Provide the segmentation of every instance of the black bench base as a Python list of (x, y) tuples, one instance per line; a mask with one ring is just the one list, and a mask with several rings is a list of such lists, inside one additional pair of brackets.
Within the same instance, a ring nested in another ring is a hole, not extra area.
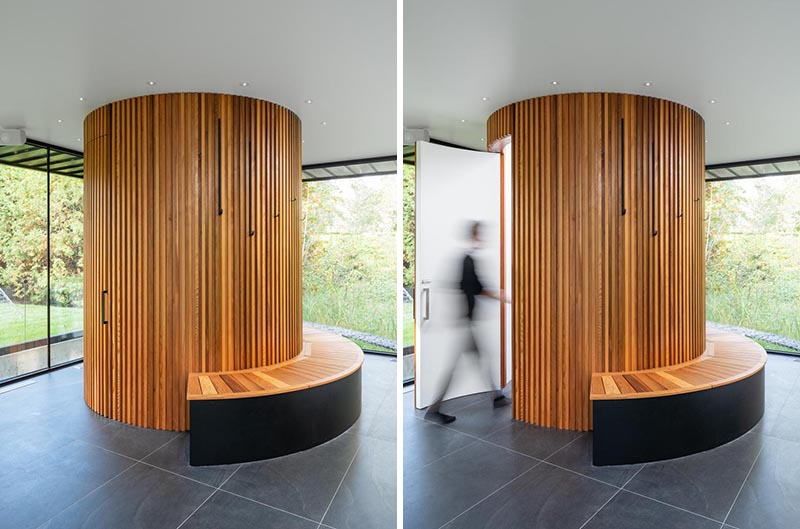
[(648, 398), (593, 401), (593, 464), (599, 466), (650, 462), (684, 456), (711, 449), (736, 439), (754, 427), (764, 414), (764, 368), (751, 376), (731, 384), (695, 392), (667, 396)]
[(355, 372), (332, 383), (290, 392), (258, 397), (190, 401), (190, 464), (194, 466), (239, 463), (276, 457), (308, 449), (332, 439), (347, 430), (359, 418), (361, 411), (361, 368)]

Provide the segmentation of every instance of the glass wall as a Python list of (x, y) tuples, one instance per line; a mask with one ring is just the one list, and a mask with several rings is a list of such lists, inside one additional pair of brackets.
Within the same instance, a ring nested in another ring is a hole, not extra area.
[(51, 174), (50, 185), (50, 290), (49, 303), (50, 311), (51, 365), (56, 365), (83, 357), (83, 179)]
[(414, 302), (413, 298), (415, 290), (415, 239), (416, 235), (415, 228), (415, 166), (404, 162), (403, 167), (403, 233), (402, 237), (403, 257), (403, 297), (403, 377), (404, 383), (414, 380), (414, 355), (415, 333)]
[[(48, 172), (48, 148), (35, 147), (12, 154), (0, 152), (0, 382), (49, 368), (83, 357), (83, 179)], [(75, 158), (75, 154), (57, 153), (62, 157)]]
[(800, 351), (800, 221), (800, 175), (789, 175), (706, 183), (706, 215), (707, 317), (709, 321), (748, 329), (747, 334), (761, 343), (767, 349), (796, 352)]
[(396, 174), (309, 182), (303, 182), (303, 319), (309, 322), (337, 327), (357, 332), (347, 334), (365, 350), (396, 354), (396, 195)]

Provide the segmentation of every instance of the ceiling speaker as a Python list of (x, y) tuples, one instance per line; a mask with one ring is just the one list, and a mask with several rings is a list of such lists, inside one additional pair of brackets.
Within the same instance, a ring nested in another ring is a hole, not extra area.
[(24, 145), (26, 142), (26, 136), (24, 131), (20, 129), (18, 130), (4, 130), (0, 129), (0, 145)]

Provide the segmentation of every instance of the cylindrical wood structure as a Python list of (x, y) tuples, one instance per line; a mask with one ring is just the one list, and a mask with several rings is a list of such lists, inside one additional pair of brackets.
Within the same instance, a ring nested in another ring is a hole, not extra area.
[(705, 349), (705, 306), (703, 177), (704, 167), (704, 122), (698, 114), (685, 106), (659, 99), (628, 94), (580, 93), (541, 97), (514, 103), (496, 111), (488, 120), (488, 148), (496, 150), (510, 138), (513, 161), (513, 219), (512, 266), (514, 418), (543, 426), (580, 430), (591, 429), (590, 381), (592, 372), (637, 370), (672, 365), (698, 357)]
[(269, 102), (246, 97), (216, 94), (182, 93), (139, 97), (108, 104), (93, 111), (84, 122), (85, 162), (85, 400), (92, 409), (105, 416), (134, 425), (171, 430), (188, 429), (186, 386), (188, 372), (244, 369), (282, 362), (299, 354), (302, 348), (300, 205), (301, 153), (301, 123), (290, 110)]

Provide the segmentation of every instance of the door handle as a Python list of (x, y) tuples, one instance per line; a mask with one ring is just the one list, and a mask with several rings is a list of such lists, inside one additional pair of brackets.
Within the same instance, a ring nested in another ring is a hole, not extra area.
[(221, 173), (222, 168), (221, 165), (221, 119), (218, 117), (217, 124), (217, 185), (217, 189), (218, 215), (223, 215), (222, 202), (222, 191), (221, 184), (222, 186)]
[(651, 143), (650, 159), (651, 165), (651, 221), (652, 235), (653, 237), (657, 236), (659, 232), (656, 226), (656, 186), (655, 163), (655, 152), (654, 143)]
[(425, 288), (421, 290), (424, 297), (424, 310), (423, 321), (426, 321), (430, 319), (430, 288)]
[(620, 161), (621, 183), (621, 215), (626, 215), (625, 198), (625, 134), (624, 119), (621, 119), (620, 126)]
[(247, 166), (247, 182), (248, 204), (248, 236), (253, 237), (255, 234), (255, 230), (253, 229), (252, 218), (253, 203), (252, 194), (252, 177), (251, 146), (251, 142), (248, 141), (247, 146), (246, 158)]
[(101, 294), (101, 321), (103, 325), (109, 324), (106, 318), (106, 298), (108, 294), (108, 290), (103, 290)]

